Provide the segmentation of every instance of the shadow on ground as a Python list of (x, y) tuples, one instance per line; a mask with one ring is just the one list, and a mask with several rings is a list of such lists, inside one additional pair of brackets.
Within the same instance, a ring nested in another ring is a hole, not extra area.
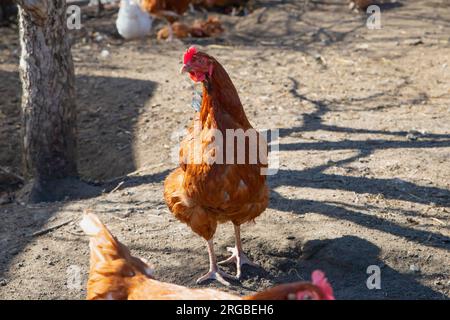
[[(383, 179), (360, 176), (349, 176), (325, 173), (326, 170), (332, 167), (345, 165), (372, 155), (377, 150), (385, 149), (416, 148), (442, 148), (450, 146), (450, 134), (418, 134), (411, 139), (407, 139), (409, 132), (397, 131), (392, 132), (379, 130), (359, 129), (329, 125), (325, 124), (322, 117), (331, 111), (331, 105), (340, 105), (344, 102), (331, 102), (323, 100), (313, 100), (298, 92), (298, 82), (291, 77), (292, 87), (290, 93), (297, 99), (311, 103), (315, 109), (312, 113), (303, 115), (303, 125), (291, 128), (281, 128), (279, 137), (285, 137), (301, 133), (317, 131), (344, 132), (357, 134), (366, 133), (384, 135), (388, 137), (404, 137), (403, 141), (384, 139), (379, 139), (307, 142), (281, 143), (279, 147), (280, 151), (317, 150), (325, 150), (329, 151), (347, 149), (356, 151), (356, 155), (337, 161), (330, 161), (325, 164), (303, 170), (294, 170), (284, 169), (268, 179), (272, 190), (281, 186), (290, 186), (300, 188), (307, 188), (350, 191), (360, 194), (365, 193), (376, 195), (381, 195), (386, 199), (404, 200), (415, 203), (426, 204), (435, 204), (443, 206), (450, 206), (450, 191), (442, 188), (422, 186), (396, 178)], [(272, 191), (270, 207), (282, 211), (303, 214), (307, 212), (314, 212), (335, 218), (344, 219), (365, 227), (393, 234), (424, 245), (440, 248), (448, 248), (450, 244), (450, 238), (440, 234), (397, 225), (381, 218), (363, 213), (336, 203), (297, 199), (287, 199), (275, 191)]]
[[(384, 264), (380, 259), (380, 248), (368, 241), (355, 236), (345, 236), (337, 239), (321, 240), (315, 240), (307, 242), (304, 246), (302, 256), (298, 270), (299, 274), (306, 279), (309, 279), (312, 271), (318, 269), (324, 270), (329, 280), (333, 287), (337, 299), (440, 299), (445, 298), (442, 294), (420, 284), (416, 279), (415, 275), (401, 273)], [(374, 289), (369, 290), (366, 284), (368, 277), (373, 273), (367, 274), (367, 268), (372, 265), (380, 267), (381, 273), (381, 290)]]
[[(91, 181), (98, 182), (88, 186), (79, 182), (67, 183), (59, 186), (55, 193), (68, 194), (76, 194), (81, 198), (89, 198), (97, 196), (111, 188), (110, 184), (104, 185), (97, 181), (111, 179), (135, 171), (136, 167), (133, 155), (134, 128), (142, 107), (153, 94), (157, 84), (152, 82), (126, 78), (114, 78), (82, 75), (77, 77), (78, 134), (79, 148), (79, 168), (82, 178)], [(52, 217), (59, 210), (61, 203), (46, 206), (44, 203), (31, 208), (25, 206), (16, 208), (19, 212), (11, 214), (9, 205), (0, 207), (0, 218), (3, 222), (0, 226), (0, 277), (8, 270), (9, 262), (26, 247), (29, 242), (34, 240), (34, 233), (51, 223)], [(0, 105), (0, 166), (12, 168), (16, 173), (20, 173), (21, 154), (20, 141), (20, 84), (18, 72), (10, 72), (0, 71), (0, 77), (9, 81), (1, 81), (5, 86), (0, 89), (2, 99)], [(163, 181), (163, 174), (158, 174), (126, 179), (126, 185)], [(0, 189), (9, 187), (1, 185)]]

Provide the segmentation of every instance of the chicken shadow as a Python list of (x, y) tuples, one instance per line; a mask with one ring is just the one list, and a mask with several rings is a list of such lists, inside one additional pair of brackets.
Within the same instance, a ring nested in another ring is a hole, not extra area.
[[(444, 295), (423, 285), (418, 282), (419, 275), (412, 273), (402, 273), (393, 269), (383, 262), (380, 257), (381, 249), (369, 241), (355, 236), (344, 236), (336, 239), (316, 240), (308, 241), (303, 245), (301, 259), (292, 262), (291, 269), (296, 271), (295, 276), (291, 273), (276, 279), (277, 282), (309, 280), (312, 272), (317, 269), (324, 271), (333, 288), (336, 299), (444, 299)], [(367, 271), (369, 266), (372, 266), (380, 271), (380, 290), (369, 285), (375, 283), (369, 278), (373, 273)]]

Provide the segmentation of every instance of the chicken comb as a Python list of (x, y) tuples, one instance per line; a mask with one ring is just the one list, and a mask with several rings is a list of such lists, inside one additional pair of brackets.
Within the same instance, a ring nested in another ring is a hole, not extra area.
[(197, 52), (197, 50), (195, 46), (191, 46), (186, 52), (184, 55), (184, 59), (183, 63), (186, 64), (190, 61)]
[(332, 300), (336, 299), (334, 297), (333, 290), (327, 279), (322, 271), (318, 270), (315, 270), (312, 274), (312, 283), (320, 288), (325, 296), (327, 300)]

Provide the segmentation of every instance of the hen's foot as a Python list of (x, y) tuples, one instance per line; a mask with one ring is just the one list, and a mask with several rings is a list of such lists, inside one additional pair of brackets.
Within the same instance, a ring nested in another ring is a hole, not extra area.
[(230, 282), (224, 279), (226, 278), (233, 279), (233, 277), (222, 271), (218, 269), (216, 270), (211, 270), (207, 273), (198, 279), (196, 282), (198, 284), (208, 280), (216, 280), (226, 286), (230, 286)]
[(245, 264), (249, 265), (253, 267), (260, 267), (259, 265), (252, 261), (247, 257), (243, 251), (239, 251), (236, 247), (228, 247), (227, 250), (233, 254), (227, 259), (220, 262), (218, 264), (236, 263), (237, 273), (235, 278), (240, 279), (242, 274), (242, 266)]

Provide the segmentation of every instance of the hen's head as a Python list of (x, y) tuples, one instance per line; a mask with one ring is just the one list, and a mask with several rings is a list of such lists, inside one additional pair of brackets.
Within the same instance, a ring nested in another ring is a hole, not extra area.
[(297, 292), (295, 297), (292, 297), (297, 300), (335, 300), (332, 288), (327, 279), (322, 271), (317, 270), (312, 273), (312, 286), (306, 286), (298, 291)]
[(207, 77), (211, 77), (213, 72), (213, 60), (207, 54), (200, 52), (194, 47), (190, 47), (184, 54), (183, 62), (183, 66), (180, 72), (188, 72), (191, 79), (195, 82), (201, 82), (206, 81)]

